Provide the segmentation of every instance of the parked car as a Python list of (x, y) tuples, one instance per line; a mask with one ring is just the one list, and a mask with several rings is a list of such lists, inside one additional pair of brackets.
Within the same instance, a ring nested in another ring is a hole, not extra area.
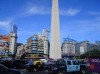
[(44, 69), (43, 66), (43, 62), (40, 60), (33, 60), (35, 61), (30, 60), (25, 66), (27, 71), (42, 71)]
[(9, 68), (13, 68), (12, 60), (3, 60), (3, 62), (2, 60), (0, 64), (2, 64)]
[(78, 61), (79, 60), (74, 60), (66, 58), (62, 59), (58, 59), (57, 61), (49, 61), (46, 63), (44, 68), (46, 72), (53, 74), (64, 74), (68, 72), (79, 72), (80, 70), (80, 65)]
[(0, 65), (0, 74), (24, 74), (22, 72), (12, 69), (9, 68), (1, 64)]
[(48, 73), (52, 73), (51, 74), (53, 73), (56, 74), (58, 70), (58, 66), (56, 65), (56, 61), (52, 60), (48, 60), (44, 65), (44, 71)]
[(80, 71), (80, 66), (78, 61), (76, 60), (69, 59), (65, 58), (66, 59), (61, 59), (57, 60), (56, 64), (58, 67), (58, 74), (63, 73), (61, 74), (68, 72), (76, 72)]
[(13, 68), (16, 69), (24, 69), (25, 67), (23, 66), (27, 63), (26, 62), (25, 60), (19, 60), (21, 59), (17, 60), (14, 60), (12, 64), (13, 64)]

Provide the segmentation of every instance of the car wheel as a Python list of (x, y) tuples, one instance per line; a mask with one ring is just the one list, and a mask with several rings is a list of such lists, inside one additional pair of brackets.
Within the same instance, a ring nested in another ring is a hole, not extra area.
[(38, 71), (36, 70), (38, 69), (34, 68), (34, 72)]
[(81, 73), (84, 74), (86, 73), (86, 70), (85, 69), (81, 69)]

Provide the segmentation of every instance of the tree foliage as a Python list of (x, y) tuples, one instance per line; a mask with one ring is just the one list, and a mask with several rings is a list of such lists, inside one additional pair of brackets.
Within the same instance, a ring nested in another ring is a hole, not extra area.
[(81, 55), (80, 58), (81, 58), (84, 59), (82, 58), (94, 57), (100, 57), (100, 50), (94, 49)]

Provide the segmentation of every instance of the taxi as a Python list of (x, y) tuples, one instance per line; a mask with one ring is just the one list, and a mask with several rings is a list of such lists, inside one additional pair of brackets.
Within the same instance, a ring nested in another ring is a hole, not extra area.
[(34, 72), (38, 71), (42, 71), (43, 69), (43, 62), (40, 60), (30, 60), (25, 66), (27, 71), (31, 72), (34, 71)]

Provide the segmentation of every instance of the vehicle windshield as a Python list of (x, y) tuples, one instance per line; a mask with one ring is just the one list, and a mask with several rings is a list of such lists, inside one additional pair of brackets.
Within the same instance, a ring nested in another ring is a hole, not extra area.
[(7, 69), (9, 68), (1, 64), (0, 65), (0, 70), (1, 68), (3, 69)]
[(73, 65), (79, 65), (79, 62), (77, 61), (73, 61)]
[(83, 61), (79, 61), (80, 64), (87, 64)]
[(29, 61), (28, 64), (33, 64), (33, 61)]
[(67, 65), (71, 65), (71, 61), (67, 61)]

